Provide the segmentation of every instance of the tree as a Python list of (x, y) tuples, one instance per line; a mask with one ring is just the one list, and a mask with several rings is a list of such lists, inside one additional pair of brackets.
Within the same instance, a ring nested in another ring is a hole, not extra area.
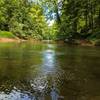
[(14, 34), (20, 38), (22, 38), (27, 39), (31, 37), (32, 38), (36, 38), (41, 39), (43, 38), (42, 34), (43, 36), (43, 29), (46, 24), (45, 17), (43, 13), (43, 9), (40, 5), (36, 4), (30, 0), (4, 0), (0, 1), (0, 28), (2, 30), (10, 31)]

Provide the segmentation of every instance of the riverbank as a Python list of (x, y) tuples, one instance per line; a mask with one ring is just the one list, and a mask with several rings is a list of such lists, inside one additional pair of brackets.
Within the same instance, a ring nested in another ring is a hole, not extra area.
[(22, 42), (27, 42), (40, 43), (44, 41), (32, 39), (24, 40), (26, 39), (21, 39), (17, 37), (13, 38), (9, 38), (5, 37), (4, 39), (4, 37), (0, 37), (0, 43), (4, 43), (15, 42), (19, 43)]
[(0, 42), (18, 42), (23, 41), (23, 40), (16, 38), (0, 38)]
[(4, 39), (4, 37), (0, 37), (0, 43), (4, 42), (2, 43), (15, 42), (19, 43), (22, 42), (27, 42), (38, 43), (42, 43), (40, 42), (45, 43), (49, 43), (54, 44), (55, 43), (62, 44), (67, 43), (65, 44), (75, 45), (88, 46), (100, 46), (100, 40), (79, 40), (67, 41), (59, 40), (55, 41), (51, 40), (40, 40), (30, 39), (26, 40), (17, 38), (18, 37), (13, 38), (9, 38), (5, 37)]
[(79, 45), (86, 46), (100, 46), (100, 40), (99, 39), (95, 40), (96, 39), (92, 40), (78, 40), (79, 42), (78, 41)]
[(80, 39), (69, 39), (71, 40), (67, 39), (63, 40), (65, 39), (61, 40), (57, 39), (59, 40), (44, 40), (34, 39), (30, 38), (24, 39), (19, 38), (11, 32), (5, 31), (0, 31), (0, 42), (27, 42), (38, 43), (42, 43), (40, 42), (45, 43), (49, 43), (53, 44), (57, 43), (58, 44), (62, 44), (66, 43), (67, 44), (74, 45), (89, 46), (100, 46), (100, 39), (95, 39), (97, 38), (93, 39), (94, 38), (90, 39), (82, 39), (84, 40)]
[(100, 46), (100, 39), (96, 39), (92, 40), (94, 39), (90, 40), (84, 39), (85, 40), (79, 39), (73, 39), (70, 41), (66, 41), (65, 39), (65, 43), (70, 44), (76, 45), (87, 46)]

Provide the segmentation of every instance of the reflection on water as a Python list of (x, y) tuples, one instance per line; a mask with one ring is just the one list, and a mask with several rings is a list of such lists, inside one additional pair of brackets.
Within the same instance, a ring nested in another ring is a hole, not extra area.
[[(28, 91), (21, 92), (20, 90), (14, 89), (8, 94), (7, 94), (3, 92), (0, 93), (0, 100), (46, 100), (45, 97), (46, 96), (42, 93), (37, 93), (35, 92), (34, 94), (30, 93), (26, 92)], [(63, 96), (59, 96), (56, 90), (57, 89), (52, 89), (51, 94), (50, 92), (51, 100), (59, 100), (57, 99), (62, 98), (63, 100), (64, 97)]]
[(54, 71), (56, 65), (55, 64), (55, 51), (49, 49), (49, 50), (44, 51), (43, 54), (43, 61), (42, 68), (43, 66), (43, 71), (47, 73), (51, 71), (51, 72)]
[(20, 44), (12, 43), (3, 43), (1, 44), (0, 45), (0, 100), (100, 100), (100, 66), (100, 48), (84, 47), (61, 45), (51, 44), (38, 44), (24, 43)]
[(24, 92), (25, 93), (21, 93), (21, 91), (16, 89), (14, 90), (13, 90), (8, 94), (6, 94), (3, 92), (0, 93), (0, 100), (35, 100), (35, 97), (31, 96), (33, 95), (28, 95), (26, 91), (26, 93)]

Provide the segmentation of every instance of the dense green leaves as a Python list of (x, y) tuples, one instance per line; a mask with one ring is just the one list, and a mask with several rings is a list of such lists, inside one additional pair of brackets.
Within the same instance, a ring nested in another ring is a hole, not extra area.
[(43, 37), (43, 30), (46, 25), (47, 28), (46, 24), (45, 17), (43, 14), (43, 8), (40, 8), (42, 7), (34, 3), (29, 1), (30, 0), (3, 0), (1, 1), (0, 2), (0, 30), (9, 31), (10, 31), (16, 35), (17, 36), (21, 38), (22, 38), (26, 39), (31, 37), (32, 38), (42, 39)]
[(79, 37), (80, 39), (80, 37), (85, 38), (83, 37), (87, 38), (87, 37), (92, 35), (93, 34), (97, 33), (98, 28), (100, 28), (100, 1), (98, 0), (63, 0), (62, 13), (61, 17), (60, 15), (62, 21), (60, 27), (60, 33), (62, 32), (64, 33), (62, 33), (65, 38), (65, 35), (70, 37), (71, 34), (73, 38)]
[[(94, 37), (100, 38), (98, 34), (100, 34), (100, 0), (0, 0), (0, 30), (5, 31), (9, 31), (11, 32), (20, 38), (26, 39), (30, 38), (39, 39), (63, 39), (63, 40), (67, 38), (79, 38), (84, 39)], [(54, 22), (55, 23), (50, 26), (48, 25), (53, 19)]]

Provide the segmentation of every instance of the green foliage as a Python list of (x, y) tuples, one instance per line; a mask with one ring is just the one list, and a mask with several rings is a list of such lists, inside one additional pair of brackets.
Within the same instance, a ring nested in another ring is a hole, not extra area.
[(100, 39), (96, 40), (94, 42), (95, 46), (100, 46)]
[(43, 30), (44, 30), (46, 26), (47, 28), (46, 20), (45, 22), (45, 17), (43, 13), (43, 7), (42, 9), (40, 5), (33, 3), (35, 2), (31, 2), (28, 0), (4, 0), (0, 1), (0, 29), (4, 31), (8, 31), (12, 32), (12, 33), (20, 38), (26, 39), (30, 38), (43, 39), (44, 36), (43, 35), (45, 34)]
[(87, 38), (90, 39), (100, 39), (100, 29), (95, 29), (94, 32), (94, 34), (92, 34)]
[[(13, 33), (15, 35), (20, 38), (27, 39), (31, 38), (36, 39), (41, 39), (39, 40), (46, 39), (54, 39), (52, 40), (60, 39), (64, 40), (67, 38), (75, 38), (90, 39), (97, 38), (95, 39), (100, 39), (100, 0), (0, 0), (0, 30), (5, 31), (9, 31)], [(50, 20), (55, 20), (55, 21), (54, 25), (50, 26), (48, 26), (47, 21)]]
[(71, 36), (73, 39), (76, 34), (76, 37), (78, 32), (80, 34), (80, 38), (82, 36), (86, 38), (88, 37), (89, 39), (89, 37), (94, 38), (100, 38), (99, 33), (100, 35), (100, 1), (98, 0), (63, 0), (62, 3), (62, 9), (61, 11), (62, 15), (60, 16), (61, 22), (59, 30), (59, 35), (62, 36), (63, 40), (65, 38), (67, 38)]
[(0, 37), (7, 38), (15, 38), (16, 37), (13, 33), (5, 31), (0, 31)]

